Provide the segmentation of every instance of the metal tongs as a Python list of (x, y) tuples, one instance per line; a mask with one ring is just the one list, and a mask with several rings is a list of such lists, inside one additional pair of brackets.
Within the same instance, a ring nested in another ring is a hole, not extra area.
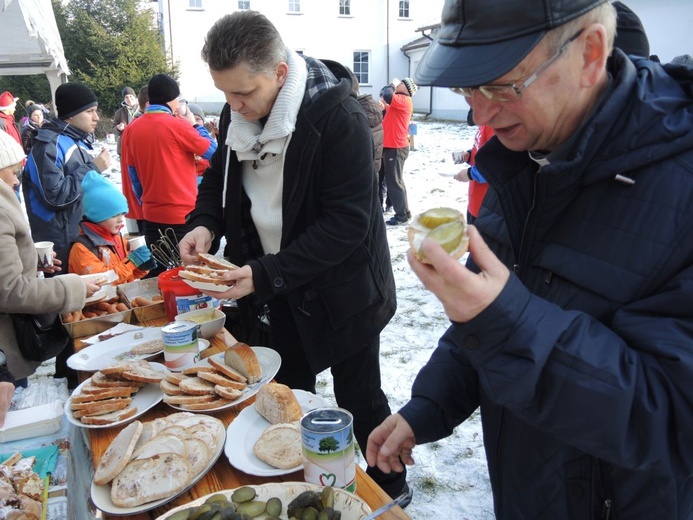
[(175, 267), (182, 266), (183, 264), (179, 248), (179, 243), (174, 231), (172, 228), (168, 228), (163, 231), (159, 230), (160, 239), (150, 246), (151, 253), (159, 264), (166, 266), (166, 269), (171, 269)]
[(370, 514), (360, 520), (372, 520), (383, 514), (401, 503), (407, 496), (409, 492), (405, 491), (395, 499), (374, 511)]

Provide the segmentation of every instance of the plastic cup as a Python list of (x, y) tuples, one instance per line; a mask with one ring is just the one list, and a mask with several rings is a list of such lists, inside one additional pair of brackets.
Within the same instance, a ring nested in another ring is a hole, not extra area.
[(146, 246), (146, 241), (144, 236), (137, 236), (139, 237), (134, 237), (129, 239), (128, 241), (130, 248), (131, 252), (137, 249), (142, 246)]
[(34, 244), (37, 252), (38, 258), (38, 268), (44, 268), (53, 266), (53, 242), (47, 241), (43, 241), (41, 242), (37, 242)]
[(454, 164), (461, 164), (465, 161), (463, 161), (464, 151), (454, 151), (453, 153), (452, 151), (452, 156)]

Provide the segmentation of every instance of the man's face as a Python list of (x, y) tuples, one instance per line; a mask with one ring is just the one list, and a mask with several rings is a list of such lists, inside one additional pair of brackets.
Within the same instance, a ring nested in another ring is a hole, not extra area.
[(248, 121), (257, 121), (269, 115), (275, 102), (279, 92), (285, 81), (288, 73), (288, 64), (281, 62), (271, 75), (251, 73), (247, 66), (243, 64), (223, 71), (210, 71), (216, 87), (224, 93), (226, 100), (234, 111), (238, 112)]
[[(517, 100), (507, 101), (488, 100), (480, 91), (474, 91), (473, 96), (467, 100), (474, 113), (474, 120), (477, 125), (485, 125), (491, 127), (502, 143), (508, 148), (515, 151), (537, 150), (548, 151), (554, 150), (569, 138), (581, 122), (584, 105), (580, 101), (585, 94), (580, 88), (580, 65), (579, 60), (581, 40), (578, 39), (570, 45), (566, 52), (538, 76), (534, 82), (525, 89)], [(541, 41), (520, 64), (508, 73), (494, 81), (490, 84), (512, 84), (521, 85), (551, 54), (545, 43)]]
[(124, 98), (124, 101), (128, 107), (133, 107), (137, 102), (137, 97), (131, 94), (127, 94)]
[(94, 106), (64, 121), (86, 133), (94, 133), (99, 120), (98, 107)]

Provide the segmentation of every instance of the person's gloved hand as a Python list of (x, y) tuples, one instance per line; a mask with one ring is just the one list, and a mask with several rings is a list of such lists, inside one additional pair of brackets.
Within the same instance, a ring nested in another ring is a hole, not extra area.
[(152, 258), (151, 252), (147, 246), (144, 245), (132, 251), (128, 255), (128, 259), (139, 269), (144, 271), (148, 271), (153, 269), (157, 267), (157, 264), (154, 258)]

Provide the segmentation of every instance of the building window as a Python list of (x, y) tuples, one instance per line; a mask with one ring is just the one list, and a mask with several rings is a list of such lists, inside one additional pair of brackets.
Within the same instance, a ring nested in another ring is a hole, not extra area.
[(238, 9), (241, 10), (249, 10), (250, 8), (250, 0), (238, 0)]
[(399, 18), (409, 18), (410, 14), (410, 8), (409, 4), (410, 4), (409, 0), (400, 0), (399, 3)]
[(300, 13), (301, 11), (300, 4), (300, 0), (289, 0), (288, 3), (288, 9), (290, 13)]
[(370, 84), (369, 75), (369, 52), (365, 51), (355, 51), (353, 54), (353, 69), (354, 73), (358, 79), (360, 84)]
[(192, 9), (202, 9), (202, 0), (189, 0), (189, 8)]
[(339, 15), (345, 16), (349, 16), (351, 15), (350, 10), (350, 0), (339, 0)]

